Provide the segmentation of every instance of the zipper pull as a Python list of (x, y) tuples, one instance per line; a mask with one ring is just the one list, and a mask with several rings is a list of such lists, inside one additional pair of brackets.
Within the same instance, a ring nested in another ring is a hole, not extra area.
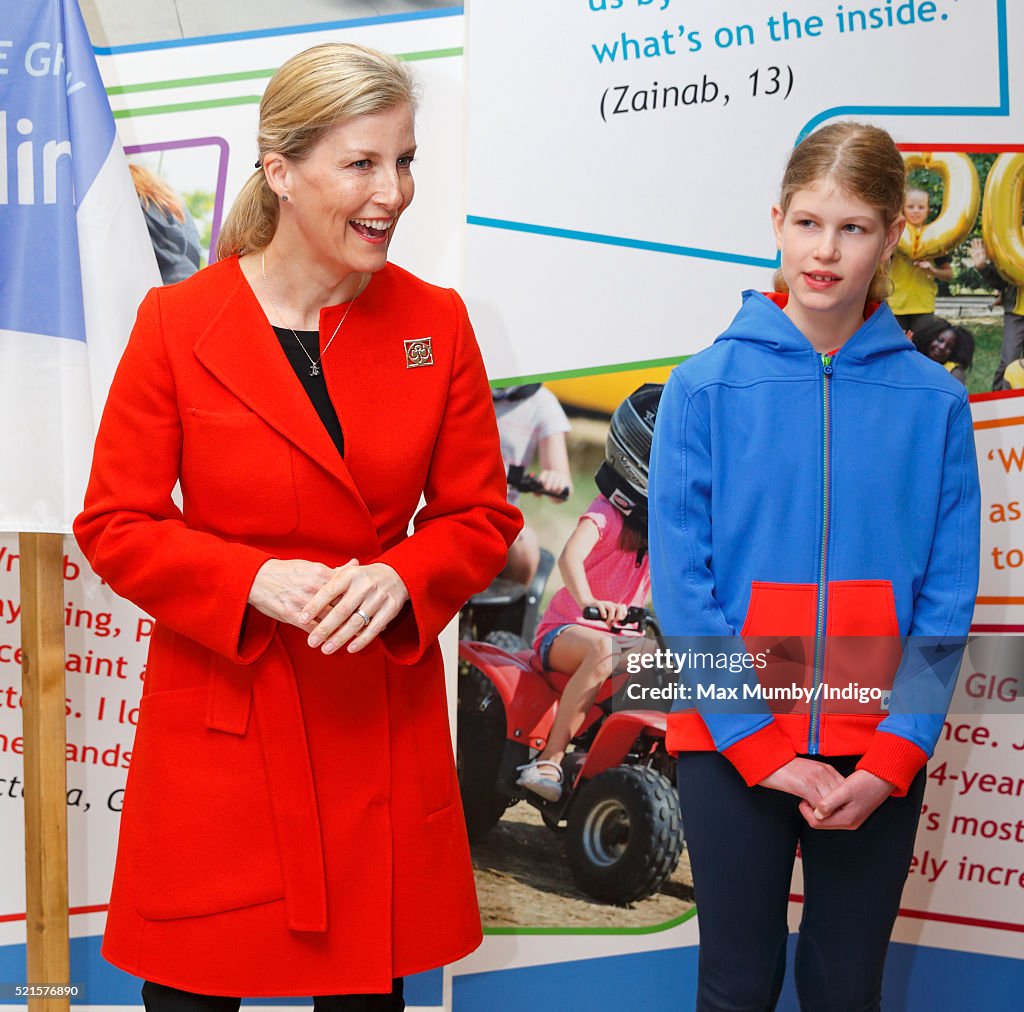
[(833, 372), (833, 356), (823, 354), (821, 357), (823, 371), (826, 376), (831, 376)]

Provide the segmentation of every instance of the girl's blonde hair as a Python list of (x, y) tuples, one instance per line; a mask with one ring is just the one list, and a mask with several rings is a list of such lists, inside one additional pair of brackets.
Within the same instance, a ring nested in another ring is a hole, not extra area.
[[(795, 192), (826, 181), (877, 209), (887, 228), (901, 215), (905, 197), (906, 176), (903, 158), (890, 135), (882, 128), (851, 122), (839, 122), (824, 127), (805, 138), (791, 153), (782, 181), (779, 203), (785, 214)], [(879, 264), (868, 292), (869, 301), (882, 302), (891, 294), (891, 283), (888, 276), (888, 261)], [(780, 270), (776, 271), (774, 282), (776, 291), (785, 292), (788, 288)]]
[(279, 200), (267, 182), (261, 163), (265, 154), (276, 151), (294, 162), (304, 160), (328, 130), (354, 117), (385, 111), (406, 103), (416, 108), (415, 84), (407, 67), (393, 56), (359, 45), (348, 43), (324, 43), (301, 52), (283, 64), (268, 83), (260, 104), (258, 138), (259, 166), (242, 188), (219, 234), (217, 253), (219, 258), (265, 248), (278, 228)]

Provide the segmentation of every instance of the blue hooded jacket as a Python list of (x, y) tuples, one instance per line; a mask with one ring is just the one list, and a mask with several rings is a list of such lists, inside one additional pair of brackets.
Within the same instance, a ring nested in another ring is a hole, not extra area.
[[(834, 356), (819, 355), (783, 311), (786, 297), (747, 291), (739, 314), (713, 345), (674, 369), (661, 399), (654, 438), (649, 482), (651, 575), (655, 610), (672, 649), (747, 653), (746, 668), (704, 670), (696, 682), (683, 680), (682, 703), (669, 717), (669, 748), (719, 750), (731, 760), (748, 784), (756, 784), (798, 754), (860, 755), (859, 765), (904, 791), (932, 752), (939, 734), (973, 613), (979, 569), (980, 499), (971, 415), (966, 390), (941, 366), (917, 352), (885, 305), (878, 306)], [(770, 685), (803, 695), (780, 703), (759, 696)], [(698, 696), (713, 681), (715, 693), (748, 699), (738, 704)]]

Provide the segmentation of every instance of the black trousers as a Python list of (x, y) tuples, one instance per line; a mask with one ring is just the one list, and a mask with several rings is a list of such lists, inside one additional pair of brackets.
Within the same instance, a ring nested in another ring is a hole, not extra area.
[[(238, 1012), (241, 1000), (237, 997), (226, 997), (195, 994), (152, 982), (146, 981), (141, 989), (146, 1012)], [(393, 988), (391, 994), (313, 996), (313, 1005), (316, 1012), (402, 1012), (406, 1008), (403, 996), (403, 978), (393, 980)]]
[[(910, 863), (925, 784), (925, 772), (922, 768), (905, 798), (887, 798), (856, 831), (810, 829), (800, 813), (796, 796), (762, 787), (748, 788), (729, 761), (716, 752), (680, 753), (676, 774), (694, 884), (700, 936), (697, 1012), (770, 1012), (776, 1007), (785, 971), (788, 934), (787, 907), (796, 849), (800, 845), (805, 893), (795, 961), (796, 986), (802, 1012), (874, 1012), (880, 1008), (882, 974), (889, 940)], [(846, 777), (854, 770), (856, 757), (821, 757)]]

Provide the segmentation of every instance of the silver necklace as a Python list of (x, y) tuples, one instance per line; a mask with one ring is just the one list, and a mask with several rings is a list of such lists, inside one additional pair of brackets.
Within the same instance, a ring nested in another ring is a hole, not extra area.
[(261, 256), (261, 273), (264, 290), (278, 319), (278, 323), (281, 328), (290, 330), (310, 363), (310, 376), (314, 377), (320, 374), (320, 364), (324, 356), (343, 325), (355, 301), (362, 292), (366, 278), (365, 274), (360, 274), (360, 282), (356, 292), (331, 336), (315, 361), (293, 329), (285, 325), (281, 319), (281, 315), (270, 291), (265, 270), (265, 251)]

